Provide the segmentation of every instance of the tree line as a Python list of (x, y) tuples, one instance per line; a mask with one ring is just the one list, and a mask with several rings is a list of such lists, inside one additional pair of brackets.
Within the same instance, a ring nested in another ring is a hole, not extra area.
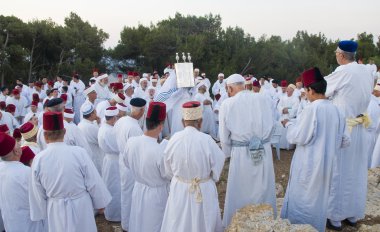
[[(241, 27), (233, 27), (221, 28), (221, 16), (211, 14), (203, 16), (182, 15), (178, 13), (172, 18), (170, 17), (155, 24), (132, 27), (125, 26), (120, 34), (120, 40), (114, 48), (104, 49), (103, 44), (108, 38), (108, 33), (84, 20), (74, 12), (64, 19), (64, 25), (59, 25), (49, 19), (24, 22), (17, 17), (0, 15), (0, 71), (1, 83), (14, 83), (15, 78), (19, 78), (26, 82), (39, 79), (43, 77), (53, 78), (57, 75), (71, 75), (74, 71), (79, 73), (85, 80), (90, 78), (92, 68), (96, 67), (105, 72), (125, 72), (129, 70), (144, 72), (161, 71), (167, 64), (175, 62), (175, 53), (190, 52), (194, 66), (204, 71), (211, 80), (215, 80), (218, 73), (222, 72), (226, 74), (236, 73), (253, 74), (258, 77), (269, 76), (290, 81), (294, 81), (302, 71), (310, 67), (318, 66), (325, 75), (331, 72), (337, 67), (334, 53), (338, 42), (327, 38), (323, 33), (311, 34), (306, 31), (300, 31), (291, 39), (285, 40), (278, 36), (263, 36), (256, 38), (248, 34)], [(360, 45), (356, 56), (366, 62), (373, 60), (379, 67), (380, 63), (380, 34), (375, 45), (374, 34), (359, 33), (356, 38), (347, 38), (357, 40)]]

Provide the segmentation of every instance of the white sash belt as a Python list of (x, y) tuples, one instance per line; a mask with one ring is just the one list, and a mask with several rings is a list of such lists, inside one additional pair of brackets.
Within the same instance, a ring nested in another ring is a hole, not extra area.
[(203, 199), (202, 200), (202, 195), (199, 183), (204, 183), (210, 180), (211, 179), (210, 177), (203, 179), (197, 178), (199, 177), (194, 178), (191, 180), (187, 180), (182, 178), (178, 176), (175, 177), (181, 182), (188, 184), (190, 184), (189, 191), (191, 193), (192, 193), (196, 194), (195, 199), (197, 203), (201, 203)]

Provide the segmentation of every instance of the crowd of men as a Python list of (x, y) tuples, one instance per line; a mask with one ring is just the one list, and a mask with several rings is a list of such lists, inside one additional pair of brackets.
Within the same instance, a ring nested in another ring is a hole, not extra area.
[[(108, 74), (100, 74), (96, 68), (87, 86), (76, 73), (72, 78), (56, 77), (55, 82), (45, 79), (25, 85), (19, 80), (14, 88), (1, 87), (0, 99), (0, 231), (97, 231), (95, 215), (104, 214), (106, 221), (121, 222), (123, 231), (222, 231), (227, 228), (237, 210), (249, 204), (271, 204), (276, 215), (275, 178), (271, 145), (274, 134), (280, 135), (279, 146), (283, 149), (295, 149), (286, 193), (280, 216), (296, 224), (310, 224), (320, 232), (327, 228), (340, 231), (344, 220), (351, 227), (364, 217), (367, 188), (367, 169), (380, 166), (380, 86), (376, 81), (380, 76), (375, 65), (364, 65), (354, 61), (358, 44), (353, 41), (340, 41), (335, 55), (339, 66), (331, 75), (323, 76), (317, 67), (306, 70), (292, 84), (270, 78), (257, 79), (252, 75), (231, 74), (226, 80), (221, 72), (212, 87), (205, 73), (194, 70), (195, 87), (189, 88), (176, 88), (176, 71), (167, 66), (164, 75), (132, 72), (117, 75), (117, 81), (110, 84)], [(220, 177), (226, 158), (230, 159), (223, 218), (220, 211), (216, 183)]]

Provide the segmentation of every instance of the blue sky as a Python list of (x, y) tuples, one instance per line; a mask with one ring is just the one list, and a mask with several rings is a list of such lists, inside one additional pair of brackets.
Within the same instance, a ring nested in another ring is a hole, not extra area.
[(124, 26), (136, 26), (140, 23), (146, 25), (174, 16), (176, 12), (200, 16), (211, 13), (222, 15), (222, 27), (237, 26), (244, 28), (245, 32), (257, 37), (264, 34), (271, 35), (279, 35), (285, 39), (293, 37), (298, 30), (306, 30), (312, 33), (322, 32), (330, 39), (347, 39), (355, 37), (357, 33), (364, 32), (373, 33), (376, 37), (380, 35), (380, 0), (264, 0), (228, 0), (176, 0), (160, 0), (121, 1), (109, 0), (105, 1), (95, 0), (63, 0), (59, 1), (37, 0), (0, 0), (0, 15), (14, 15), (25, 21), (50, 18), (58, 24), (63, 24), (63, 20), (71, 11), (76, 12), (79, 16), (109, 33), (110, 37), (105, 43), (105, 47), (114, 47), (120, 38), (120, 32)]

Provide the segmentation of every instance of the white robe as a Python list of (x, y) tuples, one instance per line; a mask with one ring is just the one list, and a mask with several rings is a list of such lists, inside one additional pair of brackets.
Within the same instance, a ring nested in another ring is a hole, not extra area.
[[(28, 104), (27, 100), (24, 96), (20, 96), (20, 99), (16, 99), (13, 97), (8, 97), (6, 101), (6, 104), (12, 104), (16, 106), (16, 108), (15, 112), (14, 117), (23, 117), (25, 116), (27, 112), (27, 108)], [(23, 122), (19, 122), (20, 124)]]
[(29, 189), (28, 182), (29, 184), (31, 170), (30, 168), (17, 161), (7, 161), (5, 162), (0, 162), (0, 208), (4, 222), (5, 230), (11, 232), (22, 232), (26, 231), (31, 232), (39, 232), (44, 231), (44, 226), (41, 220), (33, 222), (30, 218), (30, 211), (28, 193)]
[(368, 114), (371, 119), (371, 123), (367, 130), (366, 130), (369, 135), (368, 158), (368, 168), (372, 167), (371, 166), (374, 149), (378, 135), (377, 131), (378, 132), (380, 120), (380, 107), (378, 99), (373, 95), (372, 94), (371, 98), (367, 111)]
[[(165, 150), (164, 161), (166, 175), (172, 177), (169, 196), (162, 224), (161, 231), (196, 231), (209, 232), (222, 231), (220, 211), (217, 191), (215, 183), (218, 181), (224, 165), (224, 154), (210, 136), (198, 131), (196, 128), (189, 126), (182, 131), (178, 132), (172, 136)], [(197, 191), (191, 192), (191, 183), (195, 178), (199, 178), (200, 182), (198, 186), (201, 196), (201, 202), (197, 202)]]
[(104, 156), (104, 152), (100, 149), (98, 141), (98, 133), (99, 127), (97, 123), (96, 122), (92, 122), (86, 119), (82, 119), (80, 123), (78, 124), (78, 128), (80, 129), (84, 136), (89, 146), (91, 151), (90, 156), (95, 165), (100, 175), (102, 174), (102, 168)]
[(164, 177), (164, 166), (163, 162), (164, 150), (168, 141), (158, 144), (157, 139), (143, 135), (136, 137), (131, 137), (128, 141), (125, 153), (127, 158), (123, 160), (125, 166), (129, 168), (135, 177), (135, 182), (132, 195), (131, 213), (129, 227), (128, 231), (131, 232), (160, 232), (163, 217), (169, 192), (169, 188), (170, 180)]
[(212, 99), (205, 94), (198, 93), (194, 96), (193, 100), (195, 101), (199, 101), (201, 103), (202, 109), (202, 124), (201, 131), (215, 138), (217, 137), (216, 128), (215, 124), (216, 125), (214, 113), (212, 107), (212, 105), (205, 105), (203, 104), (205, 100), (210, 100), (208, 101), (212, 102)]
[(103, 101), (108, 100), (111, 98), (111, 92), (109, 90), (108, 85), (102, 86), (100, 85), (98, 81), (93, 85), (95, 90), (97, 94), (96, 104), (97, 104)]
[(115, 124), (114, 129), (116, 132), (116, 136), (117, 144), (119, 152), (119, 166), (120, 170), (121, 190), (121, 225), (124, 230), (128, 230), (129, 226), (130, 215), (132, 199), (132, 194), (135, 180), (133, 174), (123, 161), (127, 158), (125, 152), (127, 141), (128, 143), (129, 138), (142, 135), (143, 132), (137, 120), (129, 116), (126, 116), (119, 119)]
[(99, 146), (105, 154), (103, 161), (102, 172), (102, 177), (107, 187), (110, 192), (112, 197), (111, 201), (106, 208), (104, 213), (105, 217), (108, 221), (112, 221), (116, 222), (121, 221), (121, 200), (120, 185), (119, 158), (119, 152), (116, 140), (116, 135), (114, 131), (112, 126), (107, 123), (103, 123), (99, 129), (98, 134), (98, 140)]
[(319, 231), (324, 231), (326, 226), (329, 191), (332, 176), (333, 164), (339, 149), (344, 145), (345, 120), (336, 107), (327, 100), (316, 100), (308, 105), (299, 116), (295, 124), (291, 122), (288, 123), (287, 139), (293, 144), (297, 145), (292, 161), (288, 184), (281, 213), (281, 218), (285, 218), (294, 224), (310, 224)]
[(46, 149), (40, 153), (35, 158), (32, 165), (32, 176), (30, 184), (29, 201), (30, 199), (31, 220), (39, 220), (46, 219), (48, 225), (49, 231), (69, 231), (74, 232), (93, 231), (97, 231), (94, 215), (94, 209), (100, 209), (106, 207), (111, 200), (111, 196), (103, 182), (93, 163), (84, 149), (76, 146), (69, 146), (62, 142), (48, 144)]
[(212, 89), (212, 93), (213, 95), (220, 94), (222, 92), (226, 92), (225, 88), (226, 84), (226, 80), (223, 79), (222, 83), (221, 84), (219, 80), (218, 80), (213, 84)]
[[(369, 139), (364, 126), (361, 124), (352, 128), (350, 135), (351, 139), (351, 145), (342, 149), (338, 155), (337, 160), (337, 166), (336, 170), (334, 169), (329, 202), (328, 218), (334, 221), (341, 221), (347, 218), (354, 217), (358, 219), (364, 218), (367, 189), (367, 176), (368, 154), (365, 152), (369, 145)], [(336, 105), (345, 118), (355, 118), (360, 114), (364, 114), (368, 107), (373, 87), (373, 78), (364, 65), (357, 64), (355, 61), (346, 65), (341, 65), (331, 74), (325, 77), (327, 84), (326, 96), (331, 98), (334, 105)]]
[(80, 79), (78, 83), (77, 83), (73, 81), (70, 82), (70, 88), (71, 86), (73, 90), (74, 88), (73, 97), (74, 95), (73, 109), (75, 114), (74, 116), (74, 120), (75, 124), (78, 124), (80, 120), (80, 116), (81, 114), (80, 109), (86, 98), (85, 97), (83, 92), (85, 89), (85, 85)]
[[(219, 123), (220, 139), (223, 150), (226, 156), (231, 155), (226, 194), (224, 211), (223, 224), (226, 228), (230, 223), (232, 217), (236, 211), (248, 204), (255, 204), (266, 203), (272, 206), (276, 216), (276, 206), (275, 181), (271, 147), (270, 142), (271, 133), (274, 125), (273, 114), (270, 99), (262, 93), (256, 94), (245, 90), (238, 93), (233, 97), (226, 99), (222, 104), (219, 114)], [(245, 142), (249, 142), (253, 136), (263, 141), (264, 153), (260, 162), (254, 163), (250, 156), (248, 147), (240, 147), (232, 146), (232, 141)], [(244, 120), (241, 119), (244, 114)]]
[(108, 100), (100, 102), (99, 102), (96, 107), (96, 112), (97, 116), (101, 119), (102, 125), (105, 121), (105, 112), (108, 107), (111, 107), (111, 105)]
[(370, 168), (373, 168), (380, 167), (380, 136), (378, 136), (375, 144), (372, 156), (371, 164)]
[(10, 131), (10, 134), (12, 134), (15, 128), (19, 127), (19, 123), (17, 121), (13, 116), (13, 115), (8, 112), (2, 111), (1, 110), (0, 121), (0, 125), (5, 124), (7, 125)]
[[(300, 101), (298, 97), (295, 97), (293, 92), (293, 95), (290, 97), (286, 95), (282, 96), (277, 106), (277, 109), (280, 116), (280, 122), (285, 119), (294, 119), (297, 115), (297, 113)], [(281, 127), (280, 128), (279, 128), (281, 132), (280, 144), (280, 148), (289, 150), (290, 149), (294, 149), (294, 145), (289, 143), (286, 137), (287, 132), (287, 128)], [(288, 109), (288, 114), (284, 114), (282, 111), (286, 108)], [(279, 125), (281, 126), (281, 124), (277, 124)]]

